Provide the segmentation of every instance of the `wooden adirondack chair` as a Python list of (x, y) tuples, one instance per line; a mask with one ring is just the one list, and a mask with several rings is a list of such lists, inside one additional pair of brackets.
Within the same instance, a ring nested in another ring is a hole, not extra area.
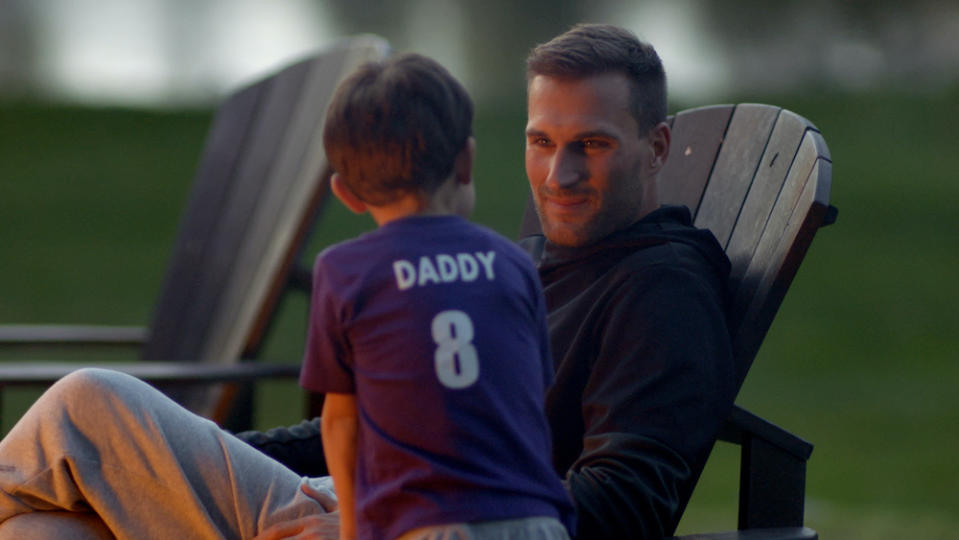
[[(712, 230), (732, 262), (730, 284), (733, 295), (730, 326), (740, 385), (763, 340), (818, 227), (834, 222), (837, 210), (829, 205), (831, 159), (823, 137), (807, 119), (778, 107), (754, 104), (705, 107), (684, 111), (669, 119), (673, 135), (670, 157), (660, 176), (660, 202), (686, 206), (691, 210), (696, 226)], [(717, 540), (752, 539), (785, 540), (818, 538), (816, 532), (803, 526), (806, 462), (811, 454), (812, 444), (736, 406), (726, 423), (719, 439), (741, 445), (741, 457), (738, 532), (684, 536), (684, 540), (706, 539)], [(542, 233), (530, 199), (522, 222), (520, 237)]]
[[(297, 280), (295, 261), (328, 191), (329, 173), (322, 145), (322, 124), (327, 104), (338, 81), (363, 61), (387, 56), (388, 44), (375, 36), (350, 38), (231, 94), (218, 109), (208, 135), (179, 232), (149, 329), (76, 326), (0, 326), (0, 345), (140, 345), (142, 362), (108, 366), (152, 382), (189, 408), (223, 423), (229, 410), (223, 392), (210, 392), (210, 381), (250, 381), (264, 377), (296, 377), (300, 359), (286, 365), (240, 362), (256, 355), (282, 293), (298, 281), (308, 290), (310, 278)], [(0, 363), (0, 385), (46, 385), (80, 365), (39, 363), (18, 364)]]

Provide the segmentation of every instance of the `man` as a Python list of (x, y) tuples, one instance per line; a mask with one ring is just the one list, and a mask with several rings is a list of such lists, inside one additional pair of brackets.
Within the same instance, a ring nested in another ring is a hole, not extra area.
[(538, 266), (545, 293), (556, 376), (547, 396), (547, 412), (553, 432), (554, 468), (564, 475), (578, 512), (580, 538), (656, 538), (673, 532), (735, 395), (731, 346), (725, 322), (725, 287), (729, 263), (711, 233), (692, 228), (686, 208), (657, 207), (657, 176), (668, 156), (671, 135), (665, 122), (666, 106), (665, 74), (655, 51), (626, 31), (612, 26), (580, 26), (533, 50), (527, 62), (528, 86), (526, 168), (546, 242), (540, 249), (533, 238), (523, 242), (535, 252), (543, 251)]
[[(526, 166), (546, 240), (531, 238), (523, 241), (536, 255), (546, 298), (556, 379), (547, 394), (546, 409), (553, 433), (553, 463), (572, 495), (579, 523), (576, 538), (657, 538), (673, 532), (735, 393), (729, 337), (725, 325), (725, 286), (728, 262), (710, 233), (692, 228), (685, 208), (657, 208), (656, 179), (669, 153), (670, 135), (665, 123), (665, 76), (653, 49), (617, 27), (582, 25), (533, 50), (528, 61), (528, 106)], [(291, 429), (241, 436), (302, 474), (318, 472), (319, 432), (315, 421)], [(328, 522), (329, 515), (315, 514), (281, 523), (268, 531), (271, 538), (291, 537)]]
[[(729, 263), (711, 233), (692, 228), (686, 208), (658, 207), (656, 179), (668, 156), (671, 135), (666, 123), (665, 74), (655, 50), (625, 30), (613, 26), (581, 25), (533, 50), (528, 59), (528, 121), (526, 129), (526, 169), (544, 235), (521, 240), (536, 258), (546, 297), (555, 379), (547, 394), (546, 408), (553, 434), (553, 462), (575, 501), (579, 538), (656, 538), (673, 533), (735, 394), (734, 371), (725, 317), (725, 286)], [(241, 436), (294, 468), (308, 472), (312, 425), (307, 422), (291, 430)]]

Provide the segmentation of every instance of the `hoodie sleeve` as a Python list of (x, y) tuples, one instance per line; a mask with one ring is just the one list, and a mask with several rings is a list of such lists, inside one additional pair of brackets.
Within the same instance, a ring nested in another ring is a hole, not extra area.
[(577, 510), (579, 525), (577, 538), (659, 538), (673, 532), (734, 397), (732, 354), (721, 295), (702, 277), (685, 269), (658, 265), (606, 291), (605, 305), (593, 338), (601, 344), (590, 368), (582, 400), (583, 448), (568, 472), (567, 482)]

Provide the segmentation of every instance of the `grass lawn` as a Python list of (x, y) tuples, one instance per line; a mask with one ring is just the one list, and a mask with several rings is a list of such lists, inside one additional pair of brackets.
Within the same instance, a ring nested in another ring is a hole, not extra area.
[[(744, 100), (782, 104), (810, 118), (824, 134), (834, 158), (832, 202), (840, 209), (838, 222), (818, 234), (740, 394), (738, 403), (816, 444), (808, 469), (806, 522), (825, 538), (954, 538), (959, 527), (959, 465), (953, 456), (959, 445), (959, 363), (954, 362), (959, 338), (959, 287), (953, 278), (959, 265), (959, 217), (957, 213), (959, 153), (955, 151), (954, 119), (959, 118), (959, 91), (932, 95), (883, 95), (751, 96)], [(209, 111), (150, 112), (0, 104), (0, 323), (90, 323), (143, 325), (148, 321), (210, 117)], [(486, 104), (478, 108), (477, 220), (511, 237), (517, 232), (526, 192), (522, 160), (523, 104)], [(684, 533), (735, 528), (737, 457), (734, 448), (720, 443), (679, 529)], [(283, 304), (262, 356), (273, 361), (298, 363), (304, 335), (306, 298), (292, 296)], [(268, 383), (261, 389), (258, 428), (298, 421), (302, 397), (293, 383)], [(371, 227), (369, 218), (352, 216), (334, 202), (325, 211), (305, 259), (310, 259), (320, 247)], [(6, 392), (0, 429), (5, 433), (36, 394), (28, 391)], [(0, 360), (63, 357), (63, 351), (0, 351)], [(132, 353), (96, 351), (80, 359), (133, 358)]]

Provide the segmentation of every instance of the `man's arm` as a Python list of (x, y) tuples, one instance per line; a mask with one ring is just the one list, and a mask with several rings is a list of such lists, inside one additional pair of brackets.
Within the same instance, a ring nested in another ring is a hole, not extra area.
[(326, 486), (314, 486), (310, 481), (301, 483), (301, 491), (320, 504), (325, 512), (308, 515), (303, 517), (276, 523), (257, 535), (253, 540), (338, 540), (340, 536), (339, 513), (335, 511), (338, 503), (332, 493), (328, 492)]
[(252, 430), (236, 433), (236, 437), (289, 468), (300, 476), (317, 477), (330, 475), (325, 463), (320, 430), (320, 417), (316, 417), (310, 420), (304, 420), (298, 424), (287, 427), (277, 427), (264, 432)]
[(627, 280), (619, 293), (607, 303), (598, 328), (599, 352), (590, 370), (582, 401), (584, 432), (582, 451), (571, 467), (566, 481), (576, 504), (579, 523), (578, 538), (658, 538), (673, 532), (735, 395), (734, 372), (722, 297), (699, 276), (673, 268), (651, 268), (639, 279)]
[(330, 393), (326, 395), (322, 412), (321, 428), (324, 450), (327, 464), (332, 475), (340, 512), (340, 540), (353, 540), (356, 536), (356, 528), (354, 486), (356, 459), (357, 413), (356, 399), (354, 394)]

